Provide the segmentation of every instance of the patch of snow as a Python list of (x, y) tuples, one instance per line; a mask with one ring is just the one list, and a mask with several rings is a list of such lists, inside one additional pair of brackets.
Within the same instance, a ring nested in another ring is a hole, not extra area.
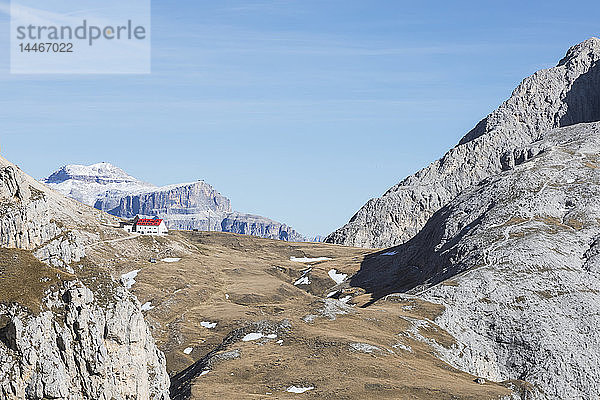
[(124, 286), (128, 289), (130, 289), (136, 281), (135, 280), (136, 277), (141, 270), (137, 269), (139, 270), (134, 270), (129, 272), (122, 275), (121, 276), (121, 281)]
[(207, 321), (203, 321), (199, 324), (203, 327), (208, 329), (212, 329), (216, 327), (217, 323), (215, 322), (212, 323)]
[(372, 353), (376, 351), (381, 351), (381, 349), (375, 346), (365, 343), (350, 343), (350, 348), (355, 351), (358, 351), (366, 353)]
[(122, 195), (154, 190), (155, 186), (151, 184), (142, 182), (131, 176), (121, 169), (108, 163), (98, 163), (89, 166), (79, 165), (68, 165), (61, 168), (43, 181), (47, 185), (65, 195), (73, 198), (88, 205), (93, 206), (97, 199), (107, 198), (117, 199)]
[(150, 301), (145, 303), (141, 306), (141, 311), (148, 311), (154, 308), (154, 305), (153, 307)]
[(345, 304), (349, 302), (348, 301), (353, 297), (349, 295), (348, 295), (344, 297), (339, 299), (339, 301)]
[(312, 314), (310, 314), (303, 317), (302, 320), (307, 323), (311, 323), (319, 316)]
[(338, 284), (340, 284), (346, 279), (348, 275), (347, 274), (339, 273), (338, 273), (336, 269), (331, 269), (328, 273), (329, 277)]
[(309, 263), (322, 261), (331, 260), (331, 258), (325, 257), (310, 258), (304, 257), (296, 257), (292, 256), (291, 258), (290, 256), (290, 261), (294, 262)]
[(184, 349), (183, 352), (184, 354), (188, 355), (192, 352), (193, 348), (192, 347), (188, 347)]
[(258, 332), (252, 332), (254, 333), (249, 333), (245, 335), (242, 339), (243, 342), (257, 340), (263, 337), (263, 334)]
[(314, 389), (314, 386), (303, 387), (291, 386), (287, 388), (287, 392), (294, 393), (299, 393), (297, 394), (303, 393), (310, 390)]
[(307, 268), (309, 269), (304, 270), (302, 274), (301, 278), (300, 278), (294, 282), (294, 285), (308, 285), (311, 283), (308, 274), (311, 272), (312, 268)]
[(383, 253), (380, 255), (385, 256), (392, 256), (397, 254), (397, 251), (388, 251), (390, 252)]
[(277, 338), (277, 334), (271, 334), (265, 335), (259, 332), (253, 332), (245, 335), (241, 340), (244, 341), (252, 341), (257, 340), (262, 338), (273, 339)]
[(309, 285), (310, 283), (309, 277), (305, 275), (306, 276), (303, 276), (294, 282), (294, 285)]
[(398, 348), (408, 352), (413, 352), (412, 348), (410, 346), (402, 344), (403, 343), (398, 343), (392, 346), (394, 348)]
[(161, 261), (169, 263), (177, 262), (181, 260), (181, 258), (165, 258), (161, 260)]
[(276, 343), (280, 345), (284, 344), (283, 343), (283, 340), (281, 339), (276, 342)]
[(199, 376), (203, 376), (209, 373), (211, 371), (209, 370), (204, 370), (204, 372), (203, 370)]
[(333, 296), (339, 292), (337, 291), (331, 291), (333, 292), (329, 292), (326, 296), (328, 298), (332, 297)]

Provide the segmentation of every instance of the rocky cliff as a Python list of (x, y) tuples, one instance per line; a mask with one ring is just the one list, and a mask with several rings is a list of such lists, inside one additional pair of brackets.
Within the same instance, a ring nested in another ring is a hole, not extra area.
[(7, 247), (17, 247), (27, 249), (32, 249), (58, 235), (59, 229), (57, 225), (50, 220), (48, 204), (43, 195), (23, 177), (15, 166), (10, 165), (4, 160), (0, 160), (0, 246)]
[(243, 234), (247, 234), (260, 237), (279, 240), (300, 242), (306, 240), (305, 238), (290, 227), (284, 224), (260, 216), (248, 214), (236, 213), (229, 213), (221, 220), (221, 231), (226, 232), (233, 232)]
[(42, 182), (65, 195), (119, 217), (131, 218), (137, 215), (156, 216), (164, 219), (168, 228), (180, 230), (200, 230), (219, 231), (253, 235), (273, 239), (293, 241), (306, 241), (304, 237), (289, 226), (262, 216), (236, 212), (232, 210), (230, 200), (221, 194), (206, 182), (201, 181), (158, 187), (139, 181), (119, 168), (107, 163), (101, 163), (88, 166), (76, 165), (64, 166)]
[[(116, 282), (109, 278), (110, 274), (102, 267), (85, 264), (86, 247), (101, 241), (105, 233), (103, 223), (116, 223), (107, 215), (50, 190), (0, 157), (0, 256), (3, 260), (0, 264), (0, 398), (5, 399), (167, 399), (169, 383), (164, 357), (156, 347), (142, 316), (139, 302)], [(79, 275), (85, 278), (85, 285)], [(92, 291), (86, 285), (93, 285)]]
[(0, 308), (0, 316), (7, 321), (0, 334), (0, 398), (7, 399), (168, 399), (169, 378), (166, 373), (164, 356), (156, 347), (142, 316), (139, 304), (123, 287), (117, 289), (111, 302), (100, 307), (91, 291), (80, 283), (75, 281), (66, 283), (63, 289), (53, 293), (46, 299), (45, 311), (35, 316), (17, 306)]
[(448, 362), (465, 371), (492, 381), (523, 380), (534, 386), (535, 399), (593, 399), (600, 393), (600, 250), (600, 122), (562, 128), (545, 133), (543, 139), (521, 149), (515, 162), (506, 165), (505, 171), (485, 179), (456, 197), (433, 215), (418, 234), (404, 244), (372, 256), (352, 279), (352, 285), (363, 287), (379, 298), (391, 293), (404, 292), (445, 306), (445, 311), (435, 321), (457, 340), (452, 347), (439, 346), (438, 350)]
[(539, 71), (527, 78), (515, 89), (510, 98), (463, 137), (460, 142), (440, 159), (391, 188), (380, 198), (372, 199), (359, 210), (346, 225), (328, 236), (326, 242), (366, 247), (388, 247), (405, 242), (414, 236), (434, 213), (466, 189), (486, 178), (501, 171), (509, 164), (527, 157), (525, 153), (517, 153), (520, 149), (544, 137), (545, 133), (554, 128), (600, 120), (600, 39), (592, 38), (571, 48), (556, 67)]
[(72, 202), (46, 190), (44, 186), (25, 174), (17, 167), (4, 159), (0, 157), (0, 247), (17, 248), (31, 250), (59, 265), (65, 260), (69, 262), (81, 260), (85, 253), (77, 232), (62, 228), (66, 222), (75, 222), (67, 210), (77, 209), (77, 205), (68, 204)]
[[(200, 214), (212, 211), (219, 214), (231, 212), (231, 205), (229, 200), (218, 192), (210, 185), (202, 181), (190, 183), (166, 186), (155, 190), (138, 193), (128, 194), (121, 197), (117, 206), (111, 209), (104, 198), (97, 199), (94, 204), (95, 208), (100, 209), (121, 217), (131, 218), (137, 215), (152, 215), (165, 216), (168, 222), (171, 222), (171, 216)], [(170, 227), (176, 229), (178, 228), (171, 223)]]

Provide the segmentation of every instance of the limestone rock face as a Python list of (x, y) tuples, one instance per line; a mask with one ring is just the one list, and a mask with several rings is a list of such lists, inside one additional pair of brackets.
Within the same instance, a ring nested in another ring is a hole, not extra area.
[(0, 247), (14, 247), (26, 249), (33, 249), (60, 233), (58, 227), (50, 221), (48, 205), (44, 197), (37, 192), (35, 188), (31, 187), (22, 174), (19, 173), (16, 167), (6, 164), (0, 166)]
[(103, 199), (98, 199), (94, 205), (94, 207), (125, 218), (131, 218), (137, 215), (175, 215), (189, 215), (209, 211), (213, 211), (217, 213), (224, 213), (232, 211), (230, 201), (219, 193), (211, 186), (202, 181), (192, 183), (167, 186), (153, 191), (127, 195), (120, 198), (118, 206), (112, 209), (108, 209)]
[(600, 122), (570, 126), (551, 131), (532, 147), (526, 147), (518, 154), (538, 154), (466, 190), (435, 213), (420, 232), (406, 243), (371, 258), (352, 280), (353, 285), (362, 286), (380, 296), (396, 292), (408, 292), (426, 300), (443, 304), (447, 309), (435, 322), (454, 336), (458, 343), (449, 349), (440, 346), (438, 350), (449, 363), (476, 376), (493, 381), (521, 379), (535, 386), (537, 399), (592, 399), (600, 393), (600, 247)]
[[(60, 228), (60, 220), (64, 220), (65, 215), (60, 215), (69, 209), (68, 200), (59, 198), (45, 190), (44, 187), (4, 159), (0, 159), (0, 247), (17, 248), (28, 250), (33, 250), (37, 257), (54, 265), (61, 266), (78, 261), (85, 256), (84, 244), (76, 232)], [(71, 205), (71, 209), (77, 209), (77, 205)]]
[(85, 257), (85, 247), (84, 242), (79, 234), (75, 231), (68, 231), (63, 234), (59, 235), (38, 248), (32, 254), (41, 261), (51, 265), (64, 268), (70, 272), (72, 272), (71, 264), (79, 261)]
[(459, 144), (435, 162), (391, 188), (380, 198), (372, 199), (359, 210), (346, 225), (328, 236), (326, 242), (365, 247), (387, 247), (406, 242), (422, 228), (431, 215), (449, 202), (461, 192), (503, 169), (503, 163), (510, 162), (504, 155), (527, 146), (540, 139), (551, 129), (580, 123), (600, 120), (600, 39), (592, 38), (571, 48), (556, 67), (539, 71), (527, 78), (515, 89), (510, 98), (463, 137)]
[(234, 213), (229, 213), (221, 220), (221, 231), (226, 232), (233, 232), (243, 234), (247, 234), (272, 239), (288, 241), (305, 241), (306, 239), (289, 226), (260, 216), (248, 214)]
[(0, 331), (0, 381), (0, 399), (102, 399), (106, 400), (145, 399), (168, 399), (169, 378), (166, 372), (164, 355), (157, 349), (142, 316), (139, 303), (123, 288), (117, 289), (108, 305), (99, 306), (92, 292), (79, 282), (69, 282), (64, 289), (49, 296), (47, 302), (47, 310), (34, 316), (16, 307), (0, 308), (0, 317), (8, 321)]

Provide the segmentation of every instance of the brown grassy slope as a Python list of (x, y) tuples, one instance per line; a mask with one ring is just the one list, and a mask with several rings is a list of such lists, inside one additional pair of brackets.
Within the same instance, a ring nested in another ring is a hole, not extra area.
[(41, 301), (48, 289), (52, 288), (56, 289), (61, 281), (65, 279), (73, 278), (73, 275), (49, 266), (36, 259), (29, 251), (13, 249), (0, 248), (0, 304), (7, 304), (17, 303), (35, 313), (40, 312)]
[[(454, 369), (435, 357), (430, 341), (449, 347), (454, 339), (430, 321), (441, 311), (440, 306), (414, 299), (383, 298), (369, 307), (345, 306), (334, 300), (329, 300), (342, 314), (324, 316), (324, 297), (338, 287), (328, 274), (331, 269), (350, 275), (356, 272), (369, 250), (324, 244), (284, 242), (226, 233), (173, 232), (167, 237), (141, 237), (102, 244), (89, 249), (89, 261), (112, 268), (116, 276), (140, 268), (132, 289), (142, 303), (150, 302), (153, 307), (146, 315), (159, 346), (166, 353), (169, 372), (173, 375), (200, 360), (198, 372), (205, 369), (210, 371), (201, 376), (195, 373), (187, 388), (192, 398), (204, 399), (287, 398), (359, 399), (380, 398), (409, 399), (495, 399), (510, 393), (503, 385), (493, 383), (476, 384), (474, 377)], [(239, 340), (244, 334), (259, 330), (254, 325), (280, 327), (289, 323), (289, 328), (273, 329), (267, 333), (277, 333), (277, 338), (243, 342)], [(354, 296), (350, 303), (364, 304), (370, 299), (359, 289), (346, 287), (335, 297)], [(328, 257), (332, 260), (313, 263), (290, 262), (290, 257)], [(239, 334), (207, 361), (203, 357), (219, 346), (233, 332)], [(315, 387), (302, 395), (286, 392), (291, 385)], [(294, 285), (308, 267), (309, 285)], [(182, 257), (179, 262), (170, 263), (159, 261), (166, 257)], [(217, 322), (217, 327), (210, 329), (202, 326), (202, 322)], [(184, 354), (185, 348), (193, 348), (190, 354)], [(159, 260), (156, 264), (148, 261), (151, 257)]]

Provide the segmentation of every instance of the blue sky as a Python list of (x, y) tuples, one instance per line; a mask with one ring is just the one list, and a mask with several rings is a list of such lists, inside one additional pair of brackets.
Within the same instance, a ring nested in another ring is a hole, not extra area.
[(45, 177), (63, 164), (109, 161), (139, 178), (159, 185), (204, 179), (230, 198), (236, 210), (260, 214), (285, 222), (305, 234), (326, 234), (345, 223), (361, 205), (443, 154), (482, 118), (507, 98), (518, 83), (533, 72), (556, 64), (568, 47), (600, 33), (600, 2), (581, 1), (568, 13), (563, 2), (545, 1), (465, 2), (260, 0), (226, 1), (181, 0), (152, 2), (152, 75), (9, 75), (9, 19), (0, 13), (0, 114), (2, 155), (36, 177)]

